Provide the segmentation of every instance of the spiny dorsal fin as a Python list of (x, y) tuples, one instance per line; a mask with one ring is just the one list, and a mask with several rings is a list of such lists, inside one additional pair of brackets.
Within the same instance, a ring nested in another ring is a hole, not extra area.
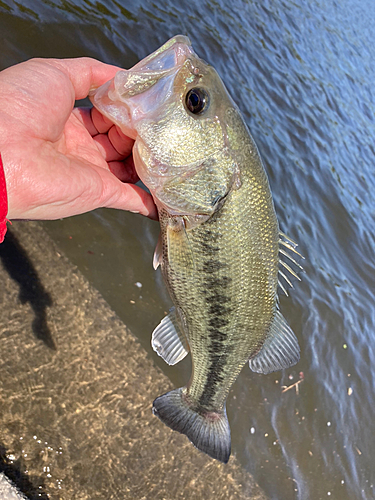
[(164, 359), (164, 361), (170, 365), (175, 365), (187, 355), (189, 351), (188, 343), (185, 335), (182, 331), (178, 322), (174, 306), (168, 315), (163, 318), (152, 334), (151, 344), (155, 352)]
[(265, 341), (259, 352), (249, 360), (250, 369), (255, 372), (266, 374), (292, 366), (298, 362), (300, 350), (297, 338), (289, 326), (279, 310), (277, 310)]
[[(296, 250), (297, 244), (291, 238), (287, 237), (284, 233), (280, 232), (279, 245), (279, 264), (280, 262), (279, 275), (285, 280), (283, 281), (279, 279), (278, 282), (279, 286), (286, 296), (288, 296), (287, 289), (286, 291), (285, 282), (291, 289), (293, 286), (291, 279), (295, 278), (300, 281), (302, 281), (298, 274), (298, 272), (293, 269), (290, 264), (291, 263), (299, 270), (303, 271), (303, 267), (299, 263), (292, 255), (293, 254), (297, 256), (302, 259), (305, 258)], [(288, 261), (286, 262), (286, 258)]]

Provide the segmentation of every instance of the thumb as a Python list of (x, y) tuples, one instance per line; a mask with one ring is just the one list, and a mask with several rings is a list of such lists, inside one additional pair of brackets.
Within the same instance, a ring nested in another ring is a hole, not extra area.
[(75, 100), (86, 98), (91, 88), (96, 88), (103, 84), (115, 76), (115, 74), (122, 68), (107, 64), (92, 58), (86, 57), (80, 57), (82, 58), (66, 59), (44, 59), (43, 61), (61, 71), (67, 76), (69, 77), (75, 92)]
[(124, 183), (119, 180), (112, 174), (108, 172), (111, 177), (111, 188), (104, 192), (103, 199), (100, 206), (102, 207), (126, 210), (130, 211), (134, 213), (139, 213), (154, 220), (158, 220), (158, 214), (155, 204), (151, 195), (139, 186), (128, 183)]

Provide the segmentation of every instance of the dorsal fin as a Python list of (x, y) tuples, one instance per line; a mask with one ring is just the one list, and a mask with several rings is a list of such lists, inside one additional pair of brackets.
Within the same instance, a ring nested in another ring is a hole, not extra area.
[(300, 349), (299, 350), (298, 340), (279, 310), (277, 310), (267, 336), (262, 347), (258, 353), (249, 360), (250, 369), (255, 372), (266, 374), (292, 366), (298, 362)]
[[(300, 281), (302, 281), (298, 274), (299, 271), (303, 271), (303, 267), (299, 263), (294, 257), (293, 254), (301, 259), (305, 259), (296, 249), (297, 243), (280, 231), (279, 236), (279, 274), (282, 279), (278, 279), (279, 286), (287, 297), (288, 293), (286, 289), (286, 285), (293, 289), (292, 279), (295, 278)], [(292, 264), (296, 269), (298, 270), (293, 270)]]

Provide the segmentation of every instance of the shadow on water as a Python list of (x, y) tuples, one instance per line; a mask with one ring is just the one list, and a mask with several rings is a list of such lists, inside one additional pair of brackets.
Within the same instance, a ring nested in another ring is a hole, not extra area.
[[(14, 485), (30, 500), (48, 500), (49, 498), (46, 493), (43, 492), (44, 486), (41, 478), (29, 478), (23, 470), (22, 462), (19, 460), (13, 462), (8, 459), (5, 447), (0, 444), (0, 473), (4, 473), (7, 478), (11, 480)], [(35, 479), (35, 481), (31, 480)]]
[(50, 295), (44, 288), (32, 263), (27, 254), (13, 233), (9, 230), (6, 237), (0, 248), (0, 257), (6, 270), (11, 278), (19, 284), (20, 289), (19, 298), (22, 304), (29, 303), (33, 310), (35, 315), (32, 325), (32, 329), (37, 339), (41, 340), (51, 349), (56, 350), (56, 346), (47, 323), (46, 314), (46, 308), (52, 306), (52, 299)]

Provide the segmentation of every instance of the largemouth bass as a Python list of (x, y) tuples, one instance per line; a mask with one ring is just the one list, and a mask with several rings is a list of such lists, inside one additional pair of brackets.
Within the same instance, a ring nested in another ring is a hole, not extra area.
[[(230, 430), (226, 412), (226, 398), (231, 387), (246, 362), (257, 373), (267, 373), (292, 366), (300, 359), (298, 341), (279, 310), (277, 294), (280, 250), (295, 264), (299, 265), (288, 251), (298, 253), (293, 242), (280, 233), (269, 185), (258, 150), (237, 107), (229, 95), (216, 71), (195, 54), (187, 37), (177, 35), (152, 54), (127, 71), (119, 71), (113, 79), (95, 91), (91, 97), (94, 106), (121, 128), (124, 133), (134, 139), (133, 155), (138, 175), (150, 191), (158, 208), (161, 231), (161, 236), (154, 255), (154, 268), (160, 267), (174, 305), (169, 315), (164, 318), (152, 334), (152, 346), (171, 366), (184, 358), (190, 350), (192, 358), (192, 374), (188, 385), (160, 396), (153, 402), (153, 411), (166, 425), (186, 435), (198, 449), (225, 463), (229, 460), (231, 445)], [(294, 275), (293, 266), (283, 263), (285, 280), (289, 282), (285, 269)]]

